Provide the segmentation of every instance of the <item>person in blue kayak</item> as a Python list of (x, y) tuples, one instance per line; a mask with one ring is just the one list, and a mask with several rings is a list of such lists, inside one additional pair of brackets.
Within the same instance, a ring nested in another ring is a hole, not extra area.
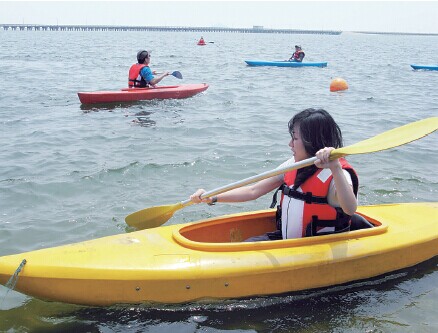
[(295, 45), (295, 51), (292, 56), (287, 60), (289, 61), (298, 62), (302, 62), (305, 56), (305, 54), (300, 45)]
[(261, 241), (281, 239), (289, 239), (350, 231), (351, 219), (357, 209), (357, 196), (359, 183), (357, 175), (352, 166), (343, 158), (329, 160), (330, 153), (333, 149), (342, 147), (343, 143), (341, 130), (329, 113), (322, 109), (309, 108), (295, 115), (288, 123), (288, 127), (291, 138), (289, 144), (293, 157), (278, 167), (282, 168), (314, 156), (318, 157), (314, 164), (266, 179), (254, 184), (238, 188), (207, 198), (199, 198), (206, 191), (200, 188), (190, 196), (190, 200), (195, 203), (205, 202), (211, 205), (217, 202), (242, 202), (254, 200), (276, 189), (271, 207), (275, 208), (278, 190), (282, 193), (280, 204), (277, 208), (277, 230), (264, 235), (252, 237), (245, 241)]
[(153, 76), (157, 74), (149, 68), (151, 53), (145, 50), (142, 50), (137, 53), (137, 63), (131, 66), (129, 73), (129, 79), (128, 84), (130, 88), (134, 88), (155, 87), (162, 79), (170, 74), (169, 72), (165, 72), (157, 77)]

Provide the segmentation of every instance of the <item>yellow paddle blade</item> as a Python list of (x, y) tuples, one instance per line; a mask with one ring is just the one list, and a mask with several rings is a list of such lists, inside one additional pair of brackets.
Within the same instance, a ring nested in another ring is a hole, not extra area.
[(130, 226), (134, 227), (138, 229), (144, 229), (146, 224), (148, 228), (152, 228), (160, 226), (172, 217), (175, 212), (183, 207), (182, 203), (178, 203), (171, 205), (165, 205), (148, 208), (135, 212), (129, 215), (125, 218), (125, 222)]
[(403, 145), (421, 138), (437, 130), (438, 128), (438, 117), (431, 117), (392, 129), (368, 139), (349, 146), (333, 150), (330, 157), (334, 159), (348, 155), (370, 153), (384, 150)]

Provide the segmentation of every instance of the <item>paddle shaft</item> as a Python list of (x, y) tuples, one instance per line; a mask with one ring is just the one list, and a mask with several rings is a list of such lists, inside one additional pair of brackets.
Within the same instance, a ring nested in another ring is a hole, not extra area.
[[(331, 160), (349, 155), (364, 154), (375, 152), (397, 147), (421, 138), (437, 130), (438, 128), (438, 117), (431, 117), (390, 130), (368, 139), (349, 146), (332, 150), (330, 156)], [(126, 223), (131, 226), (141, 229), (160, 226), (172, 217), (173, 213), (182, 208), (194, 203), (190, 200), (187, 200), (171, 205), (158, 206), (144, 209), (131, 214), (125, 218)], [(307, 159), (282, 168), (278, 168), (228, 185), (223, 186), (214, 190), (206, 192), (201, 195), (201, 199), (213, 196), (249, 184), (313, 164), (317, 158), (312, 157)]]
[[(360, 154), (372, 152), (396, 147), (418, 139), (436, 130), (438, 126), (438, 117), (425, 119), (390, 130), (380, 134), (372, 138), (359, 142), (353, 145), (332, 150), (330, 156), (331, 160), (345, 156), (355, 154)], [(290, 171), (308, 166), (314, 163), (318, 158), (312, 157), (281, 168), (279, 168), (251, 177), (236, 182), (202, 194), (201, 199), (209, 197), (243, 186)], [(186, 200), (180, 203), (184, 206), (190, 205), (190, 200)]]
[[(171, 73), (169, 74), (179, 79), (182, 79), (182, 74), (178, 71), (174, 71)], [(156, 75), (162, 74), (165, 72), (155, 72)]]
[[(313, 164), (317, 159), (318, 158), (314, 157), (309, 158), (281, 168), (279, 168), (272, 170), (253, 176), (244, 179), (212, 190), (204, 193), (199, 198), (203, 199), (217, 195), (231, 190), (237, 188), (257, 182), (261, 180), (265, 179), (288, 172), (293, 170), (302, 168)], [(189, 199), (181, 202), (182, 207), (186, 207), (194, 203)]]

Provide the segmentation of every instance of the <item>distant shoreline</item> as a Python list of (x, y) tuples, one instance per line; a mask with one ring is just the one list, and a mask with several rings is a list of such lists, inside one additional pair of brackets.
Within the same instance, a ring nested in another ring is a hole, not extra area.
[(337, 35), (344, 33), (369, 34), (388, 35), (404, 35), (427, 36), (438, 36), (438, 33), (426, 33), (404, 32), (384, 32), (362, 31), (346, 31), (324, 30), (311, 30), (289, 29), (269, 29), (261, 27), (245, 28), (208, 27), (188, 27), (166, 26), (124, 26), (102, 25), (58, 25), (36, 24), (0, 24), (0, 28), (5, 31), (11, 30), (28, 31), (146, 31), (177, 32), (217, 32), (240, 33), (266, 33), (289, 34), (314, 34)]
[[(403, 35), (422, 36), (438, 36), (438, 33), (419, 33), (401, 32), (379, 32), (361, 31), (348, 31), (348, 32), (352, 33), (363, 34), (370, 34), (389, 35)], [(345, 32), (343, 33), (347, 33), (347, 31), (343, 31)]]

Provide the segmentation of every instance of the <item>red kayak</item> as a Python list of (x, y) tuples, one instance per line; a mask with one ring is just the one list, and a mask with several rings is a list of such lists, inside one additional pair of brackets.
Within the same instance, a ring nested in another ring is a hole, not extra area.
[(203, 83), (201, 84), (190, 84), (170, 86), (161, 86), (153, 88), (125, 88), (118, 91), (108, 91), (86, 92), (78, 92), (79, 98), (82, 104), (108, 103), (117, 102), (122, 102), (146, 100), (159, 99), (179, 99), (191, 97), (209, 88), (208, 84)]

